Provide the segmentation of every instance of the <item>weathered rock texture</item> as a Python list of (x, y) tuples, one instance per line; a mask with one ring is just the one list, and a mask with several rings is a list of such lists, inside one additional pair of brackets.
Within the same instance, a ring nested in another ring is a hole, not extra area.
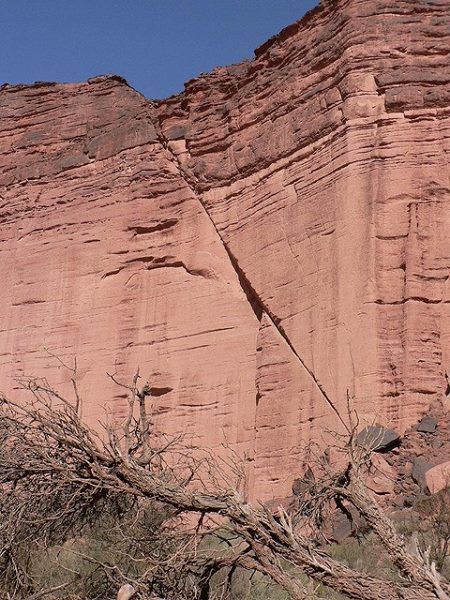
[(450, 251), (450, 4), (448, 0), (341, 0), (325, 3), (258, 49), (254, 61), (218, 70), (187, 83), (184, 93), (161, 102), (149, 102), (117, 77), (101, 77), (82, 84), (37, 84), (33, 86), (2, 86), (0, 94), (0, 271), (1, 277), (0, 378), (2, 390), (12, 393), (17, 375), (44, 374), (53, 382), (63, 384), (67, 376), (45, 349), (67, 361), (77, 356), (86, 419), (104, 419), (104, 405), (116, 419), (124, 415), (125, 395), (105, 377), (106, 370), (128, 380), (136, 368), (157, 388), (153, 400), (156, 422), (170, 432), (184, 431), (197, 437), (197, 442), (217, 449), (225, 441), (246, 459), (250, 495), (266, 500), (287, 494), (300, 467), (304, 445), (338, 423), (337, 410), (344, 414), (348, 389), (362, 418), (404, 429), (446, 392), (445, 370), (450, 366), (449, 283)]

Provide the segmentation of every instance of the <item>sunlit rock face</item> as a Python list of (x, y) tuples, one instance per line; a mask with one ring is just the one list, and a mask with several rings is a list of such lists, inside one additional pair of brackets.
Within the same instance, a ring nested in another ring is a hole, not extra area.
[(0, 316), (0, 386), (5, 393), (20, 394), (17, 378), (43, 374), (54, 384), (67, 387), (71, 375), (51, 354), (70, 364), (77, 358), (79, 386), (85, 399), (84, 416), (91, 424), (110, 418), (120, 421), (127, 411), (126, 390), (114, 385), (107, 372), (128, 383), (139, 366), (142, 383), (151, 382), (154, 425), (170, 433), (185, 432), (191, 441), (223, 453), (231, 447), (244, 462), (249, 497), (267, 500), (287, 495), (302, 463), (306, 443), (322, 441), (326, 431), (346, 419), (347, 395), (363, 420), (374, 420), (403, 430), (448, 390), (444, 372), (450, 368), (449, 270), (450, 266), (450, 9), (448, 0), (341, 0), (325, 3), (258, 49), (254, 61), (222, 68), (189, 82), (182, 94), (156, 103), (145, 99), (118, 77), (101, 77), (82, 84), (43, 84), (0, 88), (0, 264), (2, 309)]

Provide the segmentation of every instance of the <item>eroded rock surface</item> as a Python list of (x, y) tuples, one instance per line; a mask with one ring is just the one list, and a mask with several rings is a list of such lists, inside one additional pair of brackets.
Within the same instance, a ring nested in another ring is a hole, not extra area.
[(45, 374), (50, 380), (63, 385), (69, 376), (46, 350), (68, 362), (77, 357), (81, 390), (86, 398), (85, 415), (92, 423), (105, 416), (105, 406), (117, 420), (125, 416), (125, 394), (104, 375), (107, 371), (129, 381), (138, 365), (143, 379), (162, 392), (152, 397), (156, 423), (170, 433), (184, 431), (198, 442), (218, 450), (225, 441), (245, 459), (250, 496), (266, 500), (288, 495), (308, 441), (320, 441), (326, 428), (336, 428), (345, 416), (348, 390), (362, 421), (375, 422), (403, 431), (448, 391), (444, 373), (450, 366), (450, 168), (450, 9), (448, 0), (343, 0), (326, 2), (257, 50), (254, 61), (220, 69), (187, 83), (184, 93), (164, 101), (149, 102), (117, 77), (99, 77), (86, 83), (2, 87), (0, 93), (0, 251), (1, 255), (0, 380), (4, 392), (14, 393), (17, 377)]

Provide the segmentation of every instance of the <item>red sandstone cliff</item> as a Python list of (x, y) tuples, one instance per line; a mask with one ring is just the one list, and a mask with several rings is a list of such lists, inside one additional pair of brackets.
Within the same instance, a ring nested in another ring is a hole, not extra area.
[(157, 103), (149, 102), (117, 77), (101, 77), (82, 84), (43, 84), (0, 88), (0, 264), (2, 309), (0, 319), (0, 386), (13, 394), (15, 376), (42, 374), (59, 384), (66, 376), (44, 349), (68, 360), (77, 355), (81, 389), (89, 401), (85, 410), (87, 419), (104, 418), (104, 404), (118, 419), (125, 411), (125, 396), (104, 376), (107, 370), (129, 379), (137, 366), (159, 391), (153, 400), (157, 422), (170, 432), (183, 430), (196, 435), (198, 443), (217, 448), (225, 441), (246, 457), (251, 495), (266, 499), (287, 494), (301, 463), (303, 445), (337, 423), (336, 410), (344, 411), (348, 388), (362, 417), (406, 427), (435, 399), (446, 395), (445, 371), (450, 367), (450, 56), (450, 0), (342, 0), (325, 3), (258, 49), (254, 61), (218, 70), (189, 82), (182, 94)]

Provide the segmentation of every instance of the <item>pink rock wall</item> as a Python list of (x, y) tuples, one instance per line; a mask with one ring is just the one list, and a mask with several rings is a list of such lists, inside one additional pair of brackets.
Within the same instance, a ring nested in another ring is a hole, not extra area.
[(187, 84), (184, 93), (160, 102), (149, 102), (116, 77), (100, 77), (83, 84), (3, 87), (0, 92), (0, 266), (2, 311), (0, 317), (0, 383), (5, 392), (15, 393), (15, 377), (41, 373), (61, 385), (68, 377), (46, 350), (68, 361), (76, 355), (87, 420), (124, 416), (125, 395), (104, 376), (107, 371), (129, 380), (138, 365), (143, 378), (161, 391), (152, 400), (157, 423), (169, 432), (184, 431), (219, 452), (225, 441), (245, 459), (250, 496), (266, 500), (287, 495), (301, 465), (305, 443), (321, 440), (327, 428), (335, 428), (345, 413), (347, 389), (361, 417), (405, 429), (436, 399), (446, 395), (445, 371), (450, 368), (450, 165), (450, 6), (448, 0), (341, 0), (325, 3), (258, 49), (254, 61), (218, 69)]

